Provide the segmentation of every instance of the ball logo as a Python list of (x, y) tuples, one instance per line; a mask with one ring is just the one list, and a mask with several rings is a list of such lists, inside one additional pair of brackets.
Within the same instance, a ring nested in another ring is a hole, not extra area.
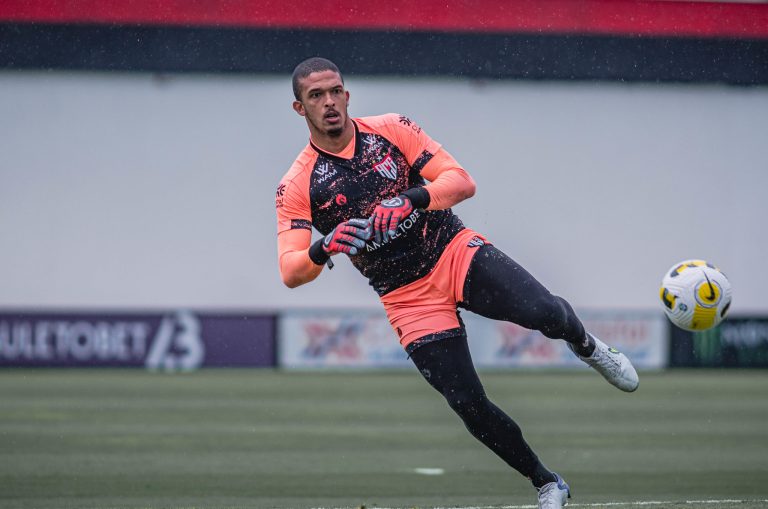
[(722, 291), (717, 283), (712, 281), (705, 275), (706, 279), (698, 284), (694, 293), (697, 303), (704, 307), (713, 307), (717, 305), (722, 295)]

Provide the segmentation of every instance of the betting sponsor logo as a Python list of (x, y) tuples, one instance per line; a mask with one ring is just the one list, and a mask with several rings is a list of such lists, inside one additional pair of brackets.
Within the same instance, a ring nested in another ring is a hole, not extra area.
[(202, 366), (246, 366), (271, 365), (274, 361), (274, 338), (273, 319), (272, 315), (203, 314), (186, 311), (172, 311), (165, 313), (106, 313), (96, 312), (52, 313), (24, 312), (0, 313), (0, 370), (5, 366), (67, 366), (99, 366), (146, 367), (157, 370), (187, 370)]
[(405, 219), (398, 224), (395, 234), (391, 237), (386, 237), (384, 242), (380, 243), (372, 240), (366, 244), (366, 252), (372, 252), (381, 247), (385, 244), (393, 241), (405, 234), (414, 227), (421, 216), (421, 213), (417, 208)]
[(398, 170), (397, 165), (391, 156), (391, 153), (388, 153), (386, 157), (381, 161), (373, 166), (374, 170), (380, 175), (390, 180), (397, 180)]
[(179, 370), (192, 370), (200, 367), (204, 358), (204, 345), (202, 340), (200, 323), (197, 317), (189, 311), (178, 311), (177, 313), (164, 317), (157, 332), (146, 360), (146, 367), (150, 369), (174, 371)]
[(51, 317), (51, 319), (14, 321), (6, 320), (0, 321), (0, 359), (12, 361), (53, 361), (61, 359), (70, 359), (74, 362), (98, 361), (107, 362), (128, 362), (143, 359), (150, 341), (151, 325), (143, 321), (135, 320), (119, 320), (115, 321), (78, 319), (58, 319)]

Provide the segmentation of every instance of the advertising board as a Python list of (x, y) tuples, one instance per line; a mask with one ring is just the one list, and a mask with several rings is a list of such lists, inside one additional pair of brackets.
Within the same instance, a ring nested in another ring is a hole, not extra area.
[(184, 310), (176, 310), (163, 313), (112, 313), (90, 312), (57, 313), (49, 312), (0, 312), (0, 366), (35, 367), (144, 367), (155, 370), (191, 370), (202, 367), (227, 367), (270, 366), (275, 364), (275, 321), (273, 315), (207, 313)]
[[(278, 365), (289, 368), (354, 367), (406, 367), (411, 365), (382, 311), (319, 311), (286, 311), (279, 316), (278, 351)], [(480, 367), (498, 368), (513, 367), (533, 368), (574, 367), (583, 365), (568, 349), (564, 342), (548, 339), (538, 332), (529, 330), (511, 323), (489, 320), (464, 311), (461, 315), (468, 331), (470, 348), (476, 365)], [(637, 367), (643, 369), (654, 369), (666, 366), (668, 359), (667, 327), (662, 313), (612, 312), (580, 312), (586, 328), (607, 343), (625, 352)]]

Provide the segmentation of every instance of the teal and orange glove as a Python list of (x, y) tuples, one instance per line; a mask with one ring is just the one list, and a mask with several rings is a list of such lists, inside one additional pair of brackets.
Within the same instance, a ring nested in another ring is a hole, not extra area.
[(309, 256), (315, 264), (320, 265), (324, 264), (332, 256), (339, 253), (343, 253), (354, 256), (360, 253), (365, 247), (366, 241), (370, 239), (372, 235), (372, 228), (370, 222), (366, 219), (353, 218), (338, 225), (328, 234), (311, 245), (309, 251)]

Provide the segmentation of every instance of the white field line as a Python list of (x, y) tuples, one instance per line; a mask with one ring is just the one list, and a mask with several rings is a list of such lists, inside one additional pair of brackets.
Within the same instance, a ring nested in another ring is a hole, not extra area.
[[(583, 507), (585, 508), (618, 507), (636, 507), (662, 505), (695, 505), (710, 504), (733, 505), (745, 503), (764, 503), (768, 504), (768, 499), (723, 499), (719, 500), (701, 500), (669, 501), (638, 501), (616, 502), (590, 503), (568, 503), (567, 508)], [(482, 506), (452, 506), (438, 507), (434, 509), (537, 509), (538, 505), (529, 505)], [(338, 508), (318, 508), (312, 509), (359, 509), (354, 507)], [(376, 506), (375, 509), (399, 509), (397, 508), (389, 508)]]

